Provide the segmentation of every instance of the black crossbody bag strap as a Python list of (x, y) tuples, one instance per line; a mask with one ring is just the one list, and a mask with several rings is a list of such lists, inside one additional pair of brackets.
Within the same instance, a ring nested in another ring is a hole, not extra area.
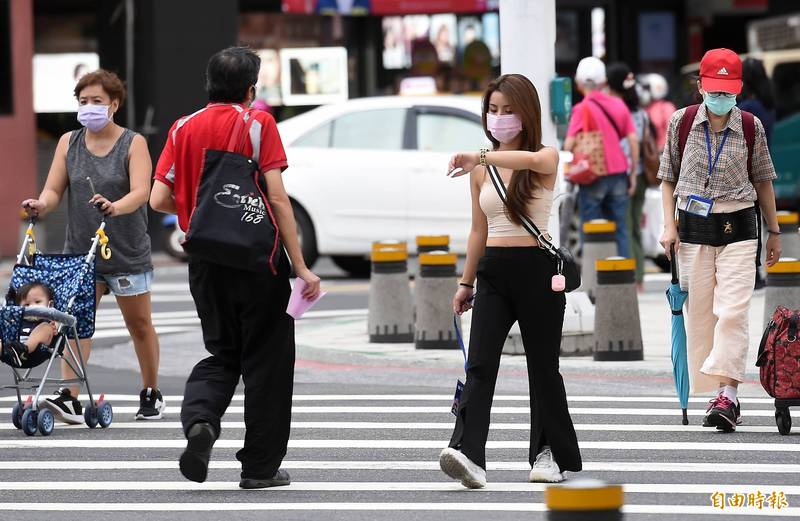
[[(546, 250), (557, 260), (558, 266), (558, 273), (561, 274), (563, 269), (563, 260), (558, 253), (558, 250), (552, 243), (538, 228), (528, 216), (523, 214), (520, 217), (522, 221), (522, 225), (526, 230), (530, 234), (536, 238), (541, 248)], [(507, 199), (507, 193), (505, 185), (500, 175), (495, 166), (491, 165), (486, 165), (493, 185), (504, 205), (511, 210), (508, 206)]]
[(622, 133), (616, 122), (611, 116), (605, 108), (600, 103), (593, 99), (588, 100), (591, 102), (601, 110), (606, 118), (611, 124), (614, 128), (620, 140), (626, 137)]

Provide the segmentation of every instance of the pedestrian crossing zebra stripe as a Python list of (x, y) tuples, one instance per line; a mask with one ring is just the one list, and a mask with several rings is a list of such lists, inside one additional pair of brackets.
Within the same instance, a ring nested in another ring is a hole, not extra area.
[[(296, 421), (291, 424), (291, 430), (434, 430), (452, 431), (454, 422), (409, 423), (405, 422), (308, 422)], [(711, 432), (700, 425), (630, 424), (574, 424), (575, 431), (600, 432), (659, 432), (682, 433)], [(138, 430), (182, 430), (181, 422), (155, 421), (136, 421), (134, 422), (115, 422), (108, 428), (115, 430), (131, 429)], [(530, 431), (530, 423), (511, 423), (493, 422), (490, 431)], [(776, 426), (746, 425), (737, 427), (736, 432), (743, 433), (777, 433)], [(222, 429), (245, 429), (245, 422), (230, 421), (222, 423)], [(85, 425), (59, 425), (58, 430), (85, 430)], [(16, 430), (14, 426), (9, 423), (0, 424), (0, 430)]]
[[(638, 442), (620, 440), (610, 441), (580, 441), (581, 450), (669, 451), (738, 452), (800, 452), (800, 444), (788, 443), (752, 443), (733, 441), (725, 443), (714, 439), (707, 442), (660, 442), (656, 441)], [(153, 450), (162, 449), (184, 448), (186, 444), (185, 440), (119, 439), (57, 439), (49, 438), (0, 439), (0, 449), (31, 448), (65, 448), (128, 449), (145, 448)], [(405, 450), (440, 449), (446, 445), (446, 441), (432, 440), (399, 439), (295, 439), (289, 441), (288, 448), (294, 449), (397, 449), (401, 447)], [(507, 449), (529, 449), (530, 443), (526, 441), (510, 440), (489, 440), (486, 446), (486, 450)], [(214, 447), (220, 449), (240, 449), (243, 445), (243, 440), (226, 440), (217, 440)]]
[[(0, 470), (41, 471), (122, 470), (163, 470), (178, 469), (178, 462), (174, 460), (78, 460), (26, 461), (0, 461)], [(440, 472), (439, 462), (435, 460), (341, 460), (329, 461), (307, 460), (283, 460), (281, 467), (290, 470), (358, 470), (433, 471)], [(738, 475), (751, 474), (800, 474), (800, 464), (790, 464), (772, 463), (764, 464), (730, 463), (658, 462), (658, 472), (679, 473), (729, 473)], [(623, 472), (628, 473), (653, 472), (653, 462), (607, 461), (596, 462), (590, 461), (583, 461), (583, 470), (589, 472)], [(530, 463), (521, 461), (487, 461), (487, 471), (530, 471)], [(237, 461), (212, 461), (208, 464), (210, 469), (241, 469), (241, 463)]]
[[(169, 481), (149, 480), (147, 481), (34, 481), (0, 482), (0, 491), (16, 491), (20, 490), (39, 491), (143, 491), (147, 490), (162, 491), (190, 491), (194, 490), (217, 491), (239, 490), (238, 483), (230, 481), (209, 481), (202, 483), (195, 483), (187, 481)], [(460, 491), (464, 488), (458, 482), (444, 481), (420, 482), (420, 481), (408, 482), (375, 481), (371, 482), (331, 481), (302, 481), (271, 489), (266, 493), (315, 491), (322, 492), (364, 492), (368, 491), (383, 492), (423, 492)], [(727, 494), (739, 493), (746, 494), (779, 490), (787, 496), (800, 495), (800, 486), (777, 485), (681, 483), (627, 483), (622, 485), (626, 494), (712, 494), (716, 492)], [(478, 490), (479, 493), (500, 492), (542, 492), (552, 484), (521, 482), (489, 482), (486, 487)]]
[[(452, 395), (422, 394), (376, 394), (368, 395), (310, 394), (295, 394), (292, 400), (297, 402), (346, 401), (436, 401), (448, 403), (452, 400)], [(607, 402), (632, 403), (657, 403), (674, 404), (678, 401), (676, 397), (670, 396), (597, 396), (575, 395), (567, 397), (569, 402), (580, 403), (586, 402), (597, 403)], [(498, 395), (493, 397), (493, 402), (529, 402), (529, 395)], [(739, 397), (740, 402), (745, 406), (765, 404), (771, 405), (775, 403), (773, 398)], [(132, 394), (105, 394), (106, 400), (138, 402), (140, 397)], [(165, 400), (176, 403), (183, 400), (183, 395), (164, 395)], [(708, 397), (691, 397), (688, 402), (707, 404)], [(14, 395), (0, 397), (0, 402), (15, 402), (18, 398)], [(244, 400), (244, 394), (235, 394), (231, 400), (235, 402)]]
[[(268, 511), (383, 511), (520, 512), (546, 512), (546, 505), (542, 503), (523, 501), (519, 502), (460, 502), (398, 503), (378, 502), (368, 503), (334, 502), (277, 503), (237, 502), (202, 503), (198, 502), (180, 503), (148, 502), (126, 503), (104, 503), (94, 502), (90, 505), (95, 512), (181, 512)], [(765, 511), (746, 507), (742, 508), (726, 507), (723, 513), (713, 506), (685, 505), (635, 504), (623, 506), (622, 512), (628, 514), (718, 515), (765, 516)], [(84, 512), (88, 509), (86, 503), (0, 503), (0, 511), (57, 511)], [(789, 507), (781, 509), (768, 509), (769, 517), (800, 517), (800, 508)], [(264, 491), (248, 491), (243, 493), (258, 494)]]
[[(371, 414), (388, 415), (411, 414), (450, 414), (450, 408), (439, 406), (406, 406), (396, 407), (374, 406), (294, 406), (291, 414)], [(659, 408), (592, 408), (570, 407), (570, 415), (575, 416), (635, 416), (658, 417), (681, 417), (680, 409)], [(529, 407), (501, 407), (492, 407), (492, 415), (509, 415), (513, 414), (530, 415)], [(753, 410), (746, 411), (745, 415), (749, 417), (770, 418), (774, 417), (774, 410)], [(133, 414), (138, 411), (138, 406), (114, 406), (114, 413)], [(244, 406), (229, 406), (225, 414), (244, 414)], [(704, 416), (706, 412), (702, 409), (688, 410), (688, 416)], [(0, 414), (11, 414), (12, 407), (0, 408)], [(167, 413), (171, 412), (168, 408)]]

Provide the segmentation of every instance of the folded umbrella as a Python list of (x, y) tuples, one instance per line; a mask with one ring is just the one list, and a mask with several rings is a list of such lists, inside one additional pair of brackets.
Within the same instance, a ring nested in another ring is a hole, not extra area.
[(689, 380), (687, 354), (687, 342), (685, 324), (683, 312), (683, 306), (689, 294), (685, 291), (681, 290), (677, 273), (677, 260), (675, 254), (674, 247), (671, 246), (671, 283), (666, 292), (668, 302), (672, 311), (671, 332), (671, 357), (673, 365), (673, 373), (676, 389), (683, 414), (682, 425), (688, 425), (687, 413), (689, 390)]

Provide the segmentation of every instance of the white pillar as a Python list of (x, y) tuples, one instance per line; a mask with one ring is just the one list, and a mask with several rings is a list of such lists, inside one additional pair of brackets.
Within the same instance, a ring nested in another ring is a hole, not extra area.
[(555, 57), (556, 11), (555, 0), (500, 0), (501, 52), (501, 68), (503, 74), (518, 73), (527, 76), (535, 85), (539, 95), (542, 111), (542, 141), (545, 145), (557, 146), (556, 129), (550, 117), (549, 83), (555, 76)]

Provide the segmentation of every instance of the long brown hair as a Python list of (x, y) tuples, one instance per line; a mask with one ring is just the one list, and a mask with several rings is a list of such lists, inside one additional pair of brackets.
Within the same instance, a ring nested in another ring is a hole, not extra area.
[[(486, 115), (489, 109), (490, 98), (495, 91), (501, 92), (513, 108), (513, 113), (518, 115), (522, 122), (523, 129), (521, 133), (522, 140), (520, 149), (530, 151), (539, 151), (543, 146), (541, 142), (542, 133), (541, 128), (541, 108), (538, 93), (532, 82), (526, 77), (520, 74), (507, 74), (499, 77), (489, 84), (483, 98), (482, 120), (485, 133), (493, 145), (493, 149), (497, 150), (500, 144), (487, 129)], [(528, 203), (533, 197), (533, 192), (538, 183), (531, 170), (519, 170), (513, 172), (508, 190), (508, 206), (506, 213), (509, 219), (519, 225), (523, 224), (519, 215), (525, 215)]]

